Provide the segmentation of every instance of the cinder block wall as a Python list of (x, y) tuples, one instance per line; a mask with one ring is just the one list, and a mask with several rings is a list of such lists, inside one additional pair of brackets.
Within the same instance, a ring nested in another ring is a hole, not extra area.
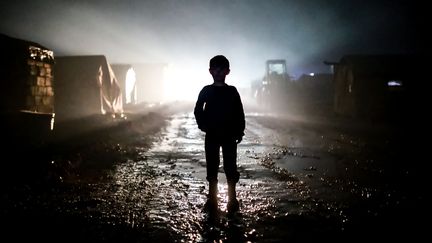
[(27, 92), (26, 101), (27, 110), (36, 112), (49, 113), (54, 113), (54, 98), (53, 79), (52, 72), (53, 68), (53, 64), (45, 63), (44, 62), (31, 59), (27, 62), (30, 74), (28, 77), (27, 85), (29, 92)]

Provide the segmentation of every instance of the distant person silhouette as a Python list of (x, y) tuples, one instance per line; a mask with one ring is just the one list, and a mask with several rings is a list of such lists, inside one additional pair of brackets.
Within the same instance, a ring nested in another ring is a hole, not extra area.
[(228, 201), (227, 208), (228, 212), (234, 212), (239, 210), (239, 203), (236, 197), (236, 184), (239, 180), (239, 173), (237, 170), (237, 144), (241, 142), (244, 135), (245, 125), (245, 117), (241, 98), (236, 88), (225, 83), (225, 78), (230, 72), (230, 67), (228, 59), (222, 55), (217, 55), (210, 59), (209, 71), (213, 78), (213, 84), (204, 86), (200, 93), (194, 109), (194, 113), (199, 129), (205, 132), (205, 149), (207, 177), (209, 184), (208, 198), (205, 207), (211, 209), (217, 209), (217, 200), (218, 170), (220, 163), (220, 148), (222, 148), (223, 160), (223, 166), (228, 185)]

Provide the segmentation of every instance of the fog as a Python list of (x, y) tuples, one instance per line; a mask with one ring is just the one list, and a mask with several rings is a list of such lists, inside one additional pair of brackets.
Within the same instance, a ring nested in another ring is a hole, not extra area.
[(415, 22), (410, 19), (413, 9), (398, 2), (369, 1), (309, 1), (305, 3), (297, 1), (156, 1), (71, 1), (37, 0), (0, 3), (0, 32), (16, 37), (37, 42), (53, 50), (56, 55), (82, 55), (101, 54), (106, 55), (110, 63), (167, 63), (181, 69), (187, 69), (189, 73), (197, 73), (196, 77), (185, 76), (181, 79), (191, 78), (194, 83), (199, 82), (203, 85), (210, 80), (198, 81), (206, 77), (209, 58), (217, 54), (224, 54), (230, 59), (232, 72), (229, 80), (231, 84), (241, 87), (248, 87), (251, 81), (262, 77), (264, 73), (264, 62), (268, 59), (286, 59), (289, 73), (294, 77), (311, 72), (330, 72), (329, 67), (323, 64), (324, 60), (337, 60), (346, 53), (395, 53), (411, 51), (415, 41), (407, 37), (409, 33), (414, 33)]

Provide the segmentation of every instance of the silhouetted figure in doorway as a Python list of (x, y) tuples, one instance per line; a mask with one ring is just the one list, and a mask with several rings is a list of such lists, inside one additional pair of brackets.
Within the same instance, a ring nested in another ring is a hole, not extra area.
[(205, 149), (207, 173), (207, 179), (209, 183), (209, 189), (206, 207), (213, 208), (217, 208), (217, 196), (218, 170), (220, 162), (220, 148), (222, 148), (223, 160), (223, 166), (228, 185), (228, 212), (236, 212), (239, 208), (239, 203), (236, 197), (236, 184), (239, 180), (239, 173), (237, 170), (237, 144), (241, 142), (244, 135), (245, 125), (245, 117), (242, 102), (239, 93), (235, 87), (225, 83), (225, 78), (230, 72), (229, 60), (224, 56), (218, 55), (210, 59), (210, 64), (209, 71), (214, 80), (213, 84), (205, 86), (200, 93), (194, 109), (194, 113), (199, 129), (206, 133), (205, 140)]

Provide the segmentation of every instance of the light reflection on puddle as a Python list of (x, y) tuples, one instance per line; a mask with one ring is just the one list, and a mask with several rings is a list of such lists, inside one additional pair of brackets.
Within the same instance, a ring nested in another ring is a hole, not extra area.
[[(240, 181), (237, 185), (237, 193), (240, 204), (240, 211), (235, 220), (226, 218), (227, 192), (227, 186), (223, 168), (219, 172), (218, 194), (220, 215), (217, 225), (206, 229), (208, 216), (203, 210), (209, 185), (205, 179), (204, 135), (196, 126), (193, 114), (182, 114), (172, 117), (169, 125), (162, 134), (162, 139), (153, 145), (151, 149), (141, 153), (143, 161), (127, 163), (119, 166), (114, 177), (118, 186), (116, 196), (120, 199), (118, 203), (125, 203), (133, 208), (140, 204), (141, 209), (152, 224), (168, 227), (179, 235), (184, 237), (184, 241), (194, 241), (200, 239), (213, 239), (218, 241), (229, 237), (227, 232), (233, 229), (232, 222), (236, 220), (236, 227), (234, 233), (236, 240), (241, 234), (242, 239), (252, 239), (258, 235), (255, 229), (247, 227), (264, 217), (273, 217), (286, 214), (295, 214), (302, 210), (301, 205), (308, 197), (307, 188), (301, 183), (297, 181), (282, 181), (276, 178), (271, 170), (261, 165), (261, 158), (272, 149), (274, 144), (269, 142), (276, 142), (271, 131), (248, 119), (248, 127), (245, 138), (238, 148), (238, 165), (241, 176)], [(216, 235), (209, 236), (216, 227), (219, 231)]]

